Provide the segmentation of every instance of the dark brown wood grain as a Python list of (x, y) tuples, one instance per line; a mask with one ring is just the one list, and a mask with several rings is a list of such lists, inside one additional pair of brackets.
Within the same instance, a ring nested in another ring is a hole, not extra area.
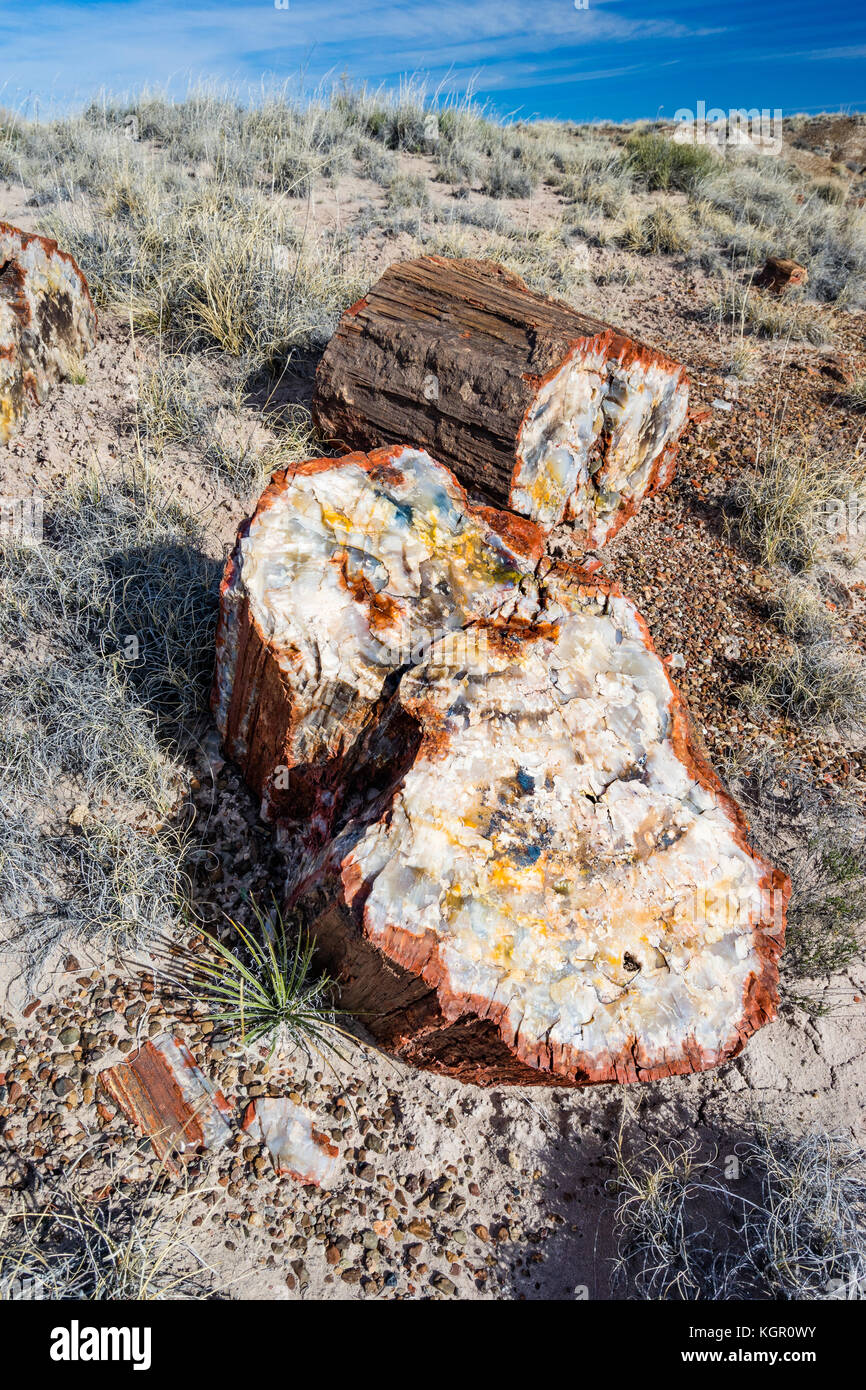
[(499, 506), (509, 506), (520, 429), (543, 381), (558, 369), (578, 344), (588, 353), (601, 343), (610, 358), (646, 361), (667, 359), (595, 318), (531, 291), (520, 278), (492, 262), (432, 256), (392, 265), (362, 300), (347, 310), (318, 367), (313, 414), (319, 430), (332, 442), (347, 448), (370, 448), (396, 442), (423, 448), (450, 468), (465, 485)]

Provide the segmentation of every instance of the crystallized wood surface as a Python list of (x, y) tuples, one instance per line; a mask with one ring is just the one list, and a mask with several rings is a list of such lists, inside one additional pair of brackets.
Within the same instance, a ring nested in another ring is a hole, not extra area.
[(753, 1032), (775, 1015), (788, 880), (750, 850), (744, 818), (693, 744), (685, 709), (633, 604), (616, 590), (542, 557), (536, 528), (470, 506), (454, 478), (422, 452), (397, 448), (343, 459), (313, 461), (275, 479), (240, 536), (223, 584), (214, 703), (226, 745), (280, 827), (290, 863), (285, 895), (312, 922), (325, 957), (341, 978), (344, 1003), (385, 1047), (406, 1061), (476, 1083), (566, 1084), (646, 1080), (713, 1066), (737, 1054)]

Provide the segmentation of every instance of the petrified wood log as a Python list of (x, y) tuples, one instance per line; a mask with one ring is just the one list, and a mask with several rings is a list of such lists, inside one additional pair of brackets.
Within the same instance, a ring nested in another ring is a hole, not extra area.
[(326, 435), (350, 447), (367, 448), (409, 440), (428, 450), (474, 491), (537, 522), (543, 528), (571, 520), (578, 539), (593, 549), (615, 533), (643, 499), (668, 483), (673, 475), (678, 438), (687, 417), (688, 387), (683, 367), (602, 322), (531, 292), (520, 278), (489, 262), (428, 257), (391, 266), (361, 301), (347, 310), (318, 367), (314, 404), (315, 421)]
[(0, 443), (7, 443), (22, 423), (31, 404), (43, 402), (54, 382), (72, 375), (96, 340), (96, 316), (84, 276), (71, 256), (59, 250), (56, 243), (47, 238), (28, 234), (0, 221)]
[(227, 746), (281, 828), (290, 862), (287, 896), (312, 924), (325, 957), (343, 981), (343, 1006), (359, 1014), (375, 1038), (403, 1060), (477, 1083), (565, 1084), (652, 1079), (716, 1065), (738, 1053), (753, 1031), (775, 1015), (787, 880), (750, 849), (745, 820), (695, 746), (683, 705), (633, 604), (616, 590), (540, 557), (536, 527), (471, 507), (453, 477), (422, 452), (399, 448), (312, 462), (276, 477), (241, 534), (223, 581), (214, 705)]

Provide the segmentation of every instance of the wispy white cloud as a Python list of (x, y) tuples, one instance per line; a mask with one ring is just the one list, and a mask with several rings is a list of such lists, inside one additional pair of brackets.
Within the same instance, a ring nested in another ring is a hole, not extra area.
[(591, 9), (578, 11), (570, 0), (386, 0), (290, 0), (289, 10), (277, 10), (271, 0), (195, 0), (180, 7), (166, 0), (35, 1), (0, 9), (5, 75), (10, 87), (54, 90), (69, 97), (91, 91), (95, 81), (115, 90), (150, 81), (183, 80), (186, 74), (207, 74), (234, 81), (253, 80), (267, 71), (284, 75), (303, 68), (311, 80), (344, 68), (354, 76), (376, 81), (423, 69), (437, 76), (450, 71), (450, 85), (483, 67), (487, 89), (506, 87), (513, 64), (533, 63), (539, 81), (586, 81), (631, 70), (617, 50), (620, 45), (675, 43), (723, 32), (716, 26), (684, 23), (650, 14), (626, 14), (616, 0), (590, 0)]
[[(270, 76), (314, 86), (323, 78), (347, 73), (352, 80), (391, 84), (403, 73), (422, 72), (448, 92), (472, 86), (495, 101), (543, 103), (548, 88), (564, 94), (546, 101), (574, 111), (581, 88), (606, 105), (611, 115), (652, 114), (662, 101), (683, 105), (678, 89), (685, 80), (726, 90), (725, 106), (750, 98), (753, 73), (760, 69), (762, 86), (778, 88), (787, 63), (789, 89), (774, 102), (790, 108), (824, 94), (809, 86), (808, 74), (823, 73), (821, 65), (839, 64), (839, 73), (855, 71), (851, 60), (866, 57), (866, 23), (850, 13), (850, 0), (824, 0), (820, 9), (803, 0), (793, 0), (781, 31), (770, 9), (751, 0), (728, 0), (724, 8), (695, 5), (694, 0), (667, 0), (649, 7), (644, 0), (589, 0), (589, 9), (575, 10), (573, 0), (290, 0), (289, 10), (277, 10), (270, 0), (7, 0), (0, 1), (0, 103), (36, 95), (62, 103), (87, 98), (100, 87), (118, 94), (148, 84), (183, 89), (191, 79), (210, 77), (244, 90)], [(848, 42), (826, 46), (826, 35), (843, 35)], [(776, 52), (782, 32), (794, 51)], [(666, 85), (662, 76), (665, 67), (677, 70)], [(806, 47), (813, 33), (825, 47)], [(576, 90), (572, 103), (565, 95), (570, 86)]]

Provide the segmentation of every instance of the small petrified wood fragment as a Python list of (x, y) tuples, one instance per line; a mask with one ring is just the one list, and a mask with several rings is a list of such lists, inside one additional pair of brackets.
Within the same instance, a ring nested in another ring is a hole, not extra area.
[(640, 501), (668, 483), (673, 475), (678, 439), (687, 417), (688, 387), (683, 367), (602, 322), (530, 291), (520, 278), (489, 262), (431, 257), (392, 265), (362, 300), (346, 311), (318, 369), (313, 413), (322, 432), (349, 447), (366, 448), (409, 440), (430, 452), (472, 490), (549, 528), (565, 520), (573, 523), (576, 539), (591, 549), (604, 544), (634, 512)]
[(801, 287), (808, 282), (808, 271), (806, 267), (790, 259), (768, 256), (759, 275), (755, 277), (754, 283), (757, 287), (768, 289), (780, 295), (789, 289)]
[[(287, 896), (302, 909), (344, 987), (342, 1001), (390, 1051), (409, 1062), (477, 1083), (566, 1084), (644, 1080), (711, 1067), (737, 1054), (753, 1031), (774, 1016), (788, 882), (750, 849), (744, 818), (693, 744), (685, 710), (632, 603), (616, 591), (539, 557), (534, 528), (469, 508), (452, 475), (417, 450), (399, 449), (308, 464), (276, 480), (241, 535), (223, 585), (215, 707), (227, 744), (283, 830), (290, 866)], [(273, 789), (287, 767), (288, 794)]]
[(99, 1073), (100, 1085), (144, 1135), (148, 1136), (156, 1154), (171, 1172), (178, 1170), (177, 1158), (189, 1152), (223, 1147), (231, 1133), (226, 1117), (230, 1114), (230, 1108), (223, 1095), (205, 1076), (184, 1043), (167, 1033), (152, 1040), (147, 1040), (130, 1059)]
[(85, 278), (72, 258), (48, 238), (31, 235), (0, 221), (0, 443), (6, 443), (17, 432), (31, 405), (43, 403), (53, 383), (75, 373), (95, 341), (97, 321)]

